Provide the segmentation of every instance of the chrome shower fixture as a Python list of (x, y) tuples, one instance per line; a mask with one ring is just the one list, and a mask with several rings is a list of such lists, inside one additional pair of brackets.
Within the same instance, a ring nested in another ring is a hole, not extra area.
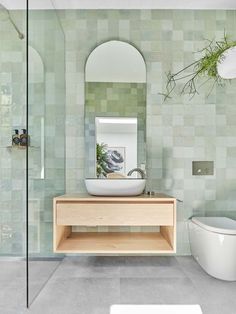
[(20, 32), (20, 31), (13, 20), (8, 10), (0, 3), (0, 21), (4, 21), (9, 20), (18, 34), (18, 35), (21, 40), (24, 39), (24, 34)]

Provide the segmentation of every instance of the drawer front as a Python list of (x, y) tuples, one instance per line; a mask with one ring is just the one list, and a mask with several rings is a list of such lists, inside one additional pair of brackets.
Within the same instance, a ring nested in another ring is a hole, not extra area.
[(107, 203), (76, 203), (63, 202), (57, 203), (56, 210), (56, 216), (57, 224), (60, 225), (97, 226), (173, 226), (174, 222), (174, 208), (173, 203), (151, 204), (146, 204), (134, 203), (130, 204), (114, 203), (111, 204)]

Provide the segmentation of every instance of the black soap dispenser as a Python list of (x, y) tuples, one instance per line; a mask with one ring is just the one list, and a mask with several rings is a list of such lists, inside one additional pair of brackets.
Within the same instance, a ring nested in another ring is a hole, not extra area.
[(28, 144), (28, 147), (30, 143), (29, 142), (29, 137), (27, 133), (27, 130), (26, 129), (22, 129), (23, 132), (20, 136), (20, 145), (23, 146), (27, 146)]
[(19, 146), (20, 144), (20, 138), (18, 129), (13, 130), (15, 131), (15, 134), (12, 135), (12, 146)]

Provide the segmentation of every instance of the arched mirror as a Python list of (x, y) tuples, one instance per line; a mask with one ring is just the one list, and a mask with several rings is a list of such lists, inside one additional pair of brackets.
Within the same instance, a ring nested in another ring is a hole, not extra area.
[(108, 174), (115, 174), (117, 177), (125, 175), (132, 169), (138, 167), (145, 168), (146, 160), (146, 131), (146, 67), (145, 62), (140, 52), (133, 46), (125, 42), (113, 40), (102, 44), (97, 47), (92, 51), (87, 60), (85, 70), (85, 134), (86, 156), (86, 171), (85, 176), (89, 178), (93, 177), (106, 178)]
[(233, 47), (226, 50), (225, 51), (220, 57), (217, 66), (217, 70), (219, 75), (224, 79), (232, 79), (236, 78), (236, 47)]

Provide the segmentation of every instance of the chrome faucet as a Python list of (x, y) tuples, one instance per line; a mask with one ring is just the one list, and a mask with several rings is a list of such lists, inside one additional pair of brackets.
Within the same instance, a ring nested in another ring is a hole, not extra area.
[(131, 176), (133, 172), (138, 172), (141, 176), (142, 179), (146, 178), (145, 177), (145, 173), (142, 169), (138, 168), (133, 168), (135, 169), (130, 170), (127, 175), (127, 176)]

